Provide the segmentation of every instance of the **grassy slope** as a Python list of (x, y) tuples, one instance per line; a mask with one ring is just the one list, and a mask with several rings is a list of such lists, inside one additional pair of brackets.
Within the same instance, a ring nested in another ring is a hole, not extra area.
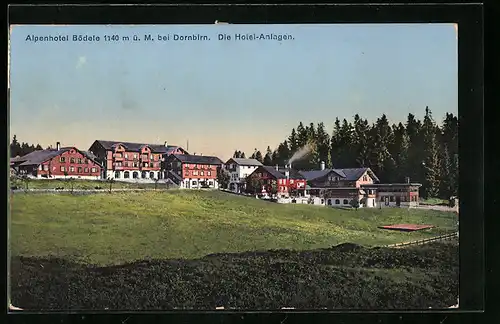
[[(282, 205), (215, 191), (171, 191), (165, 192), (121, 193), (78, 196), (67, 194), (15, 194), (11, 196), (11, 223), (10, 240), (12, 256), (56, 256), (93, 264), (116, 264), (151, 258), (197, 258), (211, 253), (234, 252), (275, 249), (294, 249), (301, 250), (326, 247), (345, 242), (352, 242), (364, 245), (381, 245), (433, 236), (456, 230), (456, 217), (451, 213), (427, 210), (401, 209), (376, 209), (344, 210), (306, 205)], [(406, 233), (378, 229), (377, 226), (395, 223), (433, 224), (439, 227), (431, 230)]]
[[(70, 189), (72, 184), (74, 189), (94, 189), (99, 186), (103, 189), (109, 189), (109, 183), (102, 180), (87, 180), (75, 179), (71, 182), (64, 179), (53, 179), (49, 180), (45, 179), (33, 179), (28, 182), (28, 189), (52, 189), (59, 188)], [(113, 189), (140, 189), (155, 188), (155, 183), (139, 183), (115, 181), (112, 185)], [(10, 184), (11, 187), (16, 186), (20, 189), (26, 189), (26, 182), (19, 179), (11, 179)], [(156, 188), (161, 188), (167, 185), (163, 183), (158, 183)]]

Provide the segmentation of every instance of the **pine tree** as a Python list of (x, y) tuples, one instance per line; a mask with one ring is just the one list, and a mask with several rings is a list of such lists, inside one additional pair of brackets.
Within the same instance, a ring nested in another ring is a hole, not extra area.
[(368, 133), (370, 128), (368, 122), (368, 121), (361, 119), (357, 113), (354, 117), (354, 135), (353, 146), (355, 157), (356, 165), (359, 167), (364, 167), (368, 165), (369, 161), (370, 154), (369, 149)]
[(331, 161), (329, 151), (330, 153), (330, 137), (325, 129), (324, 122), (317, 123), (316, 134), (316, 139), (317, 157), (317, 161), (313, 161), (316, 165), (320, 162), (325, 162), (325, 164), (329, 169), (331, 166)]
[(233, 158), (240, 158), (240, 152), (237, 150), (236, 149), (233, 155)]
[(298, 137), (295, 128), (293, 128), (291, 132), (291, 134), (288, 139), (289, 147), (289, 148), (291, 152), (296, 152), (298, 148)]
[(245, 159), (246, 157), (244, 152), (241, 152), (240, 157), (241, 158)]
[(426, 111), (422, 127), (422, 133), (424, 146), (425, 148), (423, 170), (424, 168), (424, 180), (423, 189), (425, 198), (439, 197), (440, 179), (439, 145), (436, 139), (435, 126), (430, 109), (426, 106)]
[(259, 151), (258, 150), (255, 154), (255, 159), (260, 162), (263, 163), (263, 157), (261, 152)]
[(331, 167), (338, 167), (338, 165), (341, 161), (340, 152), (341, 154), (341, 147), (340, 149), (341, 142), (340, 138), (341, 132), (341, 128), (340, 121), (337, 117), (334, 124), (334, 128), (330, 140), (330, 157)]
[(272, 156), (273, 152), (271, 150), (270, 146), (268, 146), (266, 152), (266, 153), (263, 160), (263, 164), (269, 166), (271, 166), (273, 163)]
[(393, 150), (391, 154), (394, 158), (396, 166), (395, 172), (396, 174), (395, 178), (397, 182), (404, 182), (405, 178), (409, 176), (408, 156), (409, 152), (409, 145), (410, 147), (409, 137), (403, 124), (399, 122), (399, 126), (394, 126), (394, 141)]
[(277, 153), (278, 157), (276, 160), (272, 160), (274, 161), (274, 164), (284, 165), (288, 160), (291, 156), (291, 152), (289, 148), (288, 142), (286, 140), (278, 146)]
[(422, 125), (420, 121), (416, 120), (414, 115), (410, 113), (407, 118), (406, 126), (406, 130), (408, 137), (410, 145), (408, 151), (408, 165), (409, 177), (416, 180), (423, 178), (423, 171), (422, 167), (424, 150), (423, 143), (421, 135), (422, 129), (421, 131)]
[(21, 146), (18, 141), (16, 135), (14, 135), (12, 141), (10, 145), (10, 155), (11, 157), (15, 157), (19, 155), (21, 155)]
[(449, 198), (452, 194), (451, 181), (451, 176), (452, 160), (449, 155), (448, 145), (444, 142), (443, 148), (440, 152), (440, 181), (439, 196), (443, 198)]
[(339, 159), (337, 167), (342, 168), (348, 168), (353, 166), (355, 162), (355, 158), (353, 148), (353, 134), (354, 130), (352, 124), (345, 119), (343, 119), (342, 124), (340, 131), (339, 138), (340, 143), (338, 144), (340, 152), (339, 155)]
[(372, 127), (370, 131), (370, 141), (371, 145), (370, 156), (370, 164), (372, 169), (382, 182), (387, 182), (390, 175), (389, 174), (394, 171), (388, 168), (395, 166), (394, 158), (389, 151), (389, 147), (394, 144), (394, 134), (392, 133), (392, 129), (389, 125), (386, 115), (384, 113)]
[[(307, 130), (304, 126), (302, 122), (301, 121), (297, 127), (297, 149), (301, 148), (307, 144), (308, 136)], [(296, 151), (291, 151), (294, 152)]]
[(279, 164), (279, 153), (277, 149), (273, 151), (271, 158), (273, 164)]
[(43, 149), (38, 143), (35, 149), (38, 150), (43, 150)]

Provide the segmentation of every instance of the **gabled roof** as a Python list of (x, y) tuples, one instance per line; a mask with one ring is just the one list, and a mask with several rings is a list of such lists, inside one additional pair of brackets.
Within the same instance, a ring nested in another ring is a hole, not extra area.
[(275, 167), (271, 166), (260, 166), (259, 168), (254, 171), (255, 172), (259, 171), (257, 170), (262, 170), (266, 171), (275, 178), (278, 179), (286, 178), (284, 174), (277, 170), (276, 169)]
[(285, 172), (288, 171), (289, 171), (289, 178), (292, 179), (305, 179), (305, 178), (298, 170), (287, 168), (279, 168), (278, 171), (283, 174), (285, 175)]
[(270, 166), (261, 166), (258, 168), (253, 172), (265, 171), (269, 173), (272, 176), (277, 179), (284, 179), (286, 178), (285, 171), (289, 171), (290, 172), (289, 177), (291, 179), (305, 179), (297, 170), (293, 169), (289, 169), (281, 168), (277, 170), (276, 171), (276, 167)]
[(339, 176), (344, 179), (346, 176), (344, 173), (339, 170), (329, 169), (325, 169), (323, 170), (301, 171), (300, 172), (308, 182), (316, 179), (321, 178), (332, 172), (334, 172)]
[(327, 169), (323, 170), (303, 171), (299, 172), (309, 181), (317, 179), (326, 176), (329, 172), (334, 172), (340, 176), (342, 180), (351, 181), (356, 181), (367, 171), (373, 179), (378, 183), (379, 180), (370, 168), (347, 168), (345, 169)]
[[(368, 172), (371, 177), (376, 181), (374, 182), (378, 182), (379, 180), (370, 168), (348, 168), (346, 169), (339, 169), (345, 174), (346, 178), (344, 180), (352, 181), (356, 181), (366, 172)], [(339, 170), (337, 169), (332, 169), (335, 170)]]
[(97, 140), (93, 143), (98, 143), (106, 150), (111, 150), (115, 149), (117, 145), (122, 145), (129, 151), (135, 151), (139, 152), (143, 146), (148, 146), (152, 152), (157, 153), (170, 153), (181, 147), (174, 145), (167, 145), (167, 146), (159, 144), (136, 143), (130, 142), (111, 141), (105, 140)]
[(236, 158), (231, 158), (225, 163), (227, 164), (231, 162), (229, 161), (234, 161), (235, 163), (239, 165), (250, 166), (262, 166), (263, 164), (255, 159)]
[(171, 155), (171, 156), (184, 163), (201, 164), (218, 165), (222, 165), (224, 163), (218, 157), (212, 156), (193, 155), (185, 154), (174, 154), (176, 155)]
[(74, 149), (82, 154), (94, 162), (100, 165), (95, 159), (95, 157), (91, 156), (84, 151), (81, 151), (74, 147), (63, 147), (58, 150), (56, 149), (41, 150), (37, 150), (16, 159), (14, 162), (23, 162), (18, 165), (23, 166), (38, 165), (46, 161), (62, 154), (72, 149)]

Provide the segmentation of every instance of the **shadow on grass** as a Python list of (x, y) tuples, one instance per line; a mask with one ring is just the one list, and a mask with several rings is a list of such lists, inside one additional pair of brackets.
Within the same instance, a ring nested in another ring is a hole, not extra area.
[(11, 265), (11, 299), (13, 304), (27, 310), (164, 310), (177, 308), (186, 309), (214, 309), (220, 305), (228, 309), (279, 309), (284, 306), (305, 309), (324, 308), (337, 309), (412, 309), (445, 308), (455, 303), (458, 293), (458, 248), (456, 244), (435, 243), (408, 249), (368, 248), (353, 244), (342, 244), (331, 248), (306, 251), (279, 250), (210, 255), (194, 260), (145, 260), (118, 266), (102, 267), (77, 264), (63, 259), (52, 259), (13, 257)]

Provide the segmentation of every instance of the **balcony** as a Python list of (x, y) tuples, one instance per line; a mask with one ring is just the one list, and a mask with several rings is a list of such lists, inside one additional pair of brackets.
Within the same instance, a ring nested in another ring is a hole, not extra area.
[(119, 154), (114, 154), (113, 157), (115, 161), (123, 161), (124, 159), (123, 155)]

